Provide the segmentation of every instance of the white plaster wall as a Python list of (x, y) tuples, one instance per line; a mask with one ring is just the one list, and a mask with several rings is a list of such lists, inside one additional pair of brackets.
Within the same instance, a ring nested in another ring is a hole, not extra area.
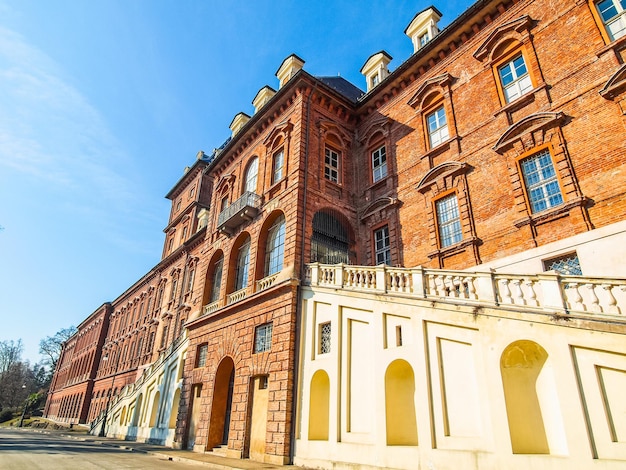
[[(169, 428), (170, 416), (176, 391), (182, 386), (182, 369), (188, 341), (186, 340), (169, 356), (156, 366), (152, 365), (144, 371), (145, 378), (122, 390), (119, 400), (114, 404), (109, 412), (106, 428), (107, 435), (121, 439), (156, 443), (171, 447), (174, 443), (175, 429)], [(150, 427), (150, 421), (154, 398), (159, 392), (159, 399), (155, 427)], [(140, 405), (137, 400), (141, 394), (142, 399)], [(138, 424), (133, 427), (133, 421)], [(96, 430), (99, 431), (99, 425)]]
[[(294, 464), (315, 468), (350, 469), (390, 468), (399, 469), (512, 469), (621, 469), (626, 467), (626, 406), (623, 399), (626, 388), (626, 323), (617, 321), (558, 319), (550, 315), (431, 302), (414, 298), (357, 293), (348, 289), (312, 288), (304, 287), (303, 292), (303, 350), (297, 405), (298, 417)], [(500, 363), (503, 351), (518, 340), (532, 340), (546, 351), (548, 358), (535, 384), (550, 454), (513, 454)], [(418, 432), (418, 446), (389, 446), (386, 440), (385, 393), (385, 374), (389, 363), (401, 358), (411, 365), (415, 378), (415, 410)], [(329, 440), (308, 441), (309, 388), (313, 374), (320, 369), (326, 370), (330, 379)], [(332, 321), (331, 353), (318, 355), (318, 324)], [(370, 423), (352, 432), (348, 409), (367, 414), (358, 423)], [(353, 372), (367, 371), (370, 383), (359, 382), (359, 390), (350, 387)], [(402, 346), (396, 346), (395, 326), (403, 325)], [(354, 348), (354, 333), (362, 336)], [(355, 322), (361, 325), (355, 329), (349, 325)]]
[(469, 269), (466, 271), (480, 271), (491, 268), (506, 273), (532, 274), (544, 271), (543, 260), (555, 258), (575, 251), (578, 255), (583, 275), (591, 277), (626, 277), (626, 220), (611, 225), (583, 233), (510, 256), (501, 258)]

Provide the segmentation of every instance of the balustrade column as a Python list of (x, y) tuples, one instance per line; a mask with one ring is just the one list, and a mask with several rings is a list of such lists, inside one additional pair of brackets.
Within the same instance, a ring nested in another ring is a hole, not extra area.
[(496, 293), (497, 291), (493, 274), (495, 270), (491, 269), (487, 272), (483, 273), (477, 273), (477, 277), (475, 279), (475, 292), (478, 300), (492, 303), (497, 304)]
[(560, 314), (567, 314), (566, 305), (562, 289), (559, 274), (554, 272), (545, 272), (537, 275), (539, 285), (541, 286), (542, 298), (542, 306), (544, 310)]

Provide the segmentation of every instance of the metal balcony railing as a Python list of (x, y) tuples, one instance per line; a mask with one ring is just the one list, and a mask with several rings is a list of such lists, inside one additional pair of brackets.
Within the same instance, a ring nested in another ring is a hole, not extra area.
[(222, 231), (229, 234), (233, 232), (237, 227), (244, 223), (253, 219), (259, 212), (261, 204), (261, 196), (258, 195), (252, 192), (245, 192), (242, 196), (220, 213), (218, 217), (218, 230)]

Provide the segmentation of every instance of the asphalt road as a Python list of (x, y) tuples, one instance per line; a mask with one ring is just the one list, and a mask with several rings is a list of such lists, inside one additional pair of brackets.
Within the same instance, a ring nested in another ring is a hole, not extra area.
[(200, 467), (189, 463), (170, 461), (165, 458), (104, 445), (97, 442), (84, 441), (52, 434), (42, 434), (5, 428), (0, 428), (0, 470), (34, 470), (38, 469), (55, 470), (128, 469), (159, 469), (180, 470)]

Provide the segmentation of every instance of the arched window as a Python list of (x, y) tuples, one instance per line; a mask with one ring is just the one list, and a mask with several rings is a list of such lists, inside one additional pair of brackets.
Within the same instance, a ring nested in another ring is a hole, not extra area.
[(349, 233), (345, 226), (330, 212), (320, 211), (315, 214), (313, 218), (313, 232), (311, 242), (311, 262), (318, 262), (326, 264), (349, 263), (349, 243), (350, 245)]
[(265, 275), (268, 276), (281, 271), (283, 267), (284, 252), (285, 234), (285, 219), (284, 215), (280, 215), (274, 222), (268, 232), (265, 257)]
[(209, 303), (215, 302), (219, 300), (223, 267), (223, 255), (220, 255), (218, 259), (213, 263), (210, 290), (210, 294)]
[(245, 175), (245, 183), (244, 192), (249, 192), (256, 193), (257, 186), (258, 168), (258, 158), (254, 157), (248, 165)]
[(237, 256), (237, 261), (235, 269), (235, 281), (234, 290), (236, 291), (245, 288), (248, 284), (249, 267), (250, 257), (250, 238), (249, 235), (240, 247)]

